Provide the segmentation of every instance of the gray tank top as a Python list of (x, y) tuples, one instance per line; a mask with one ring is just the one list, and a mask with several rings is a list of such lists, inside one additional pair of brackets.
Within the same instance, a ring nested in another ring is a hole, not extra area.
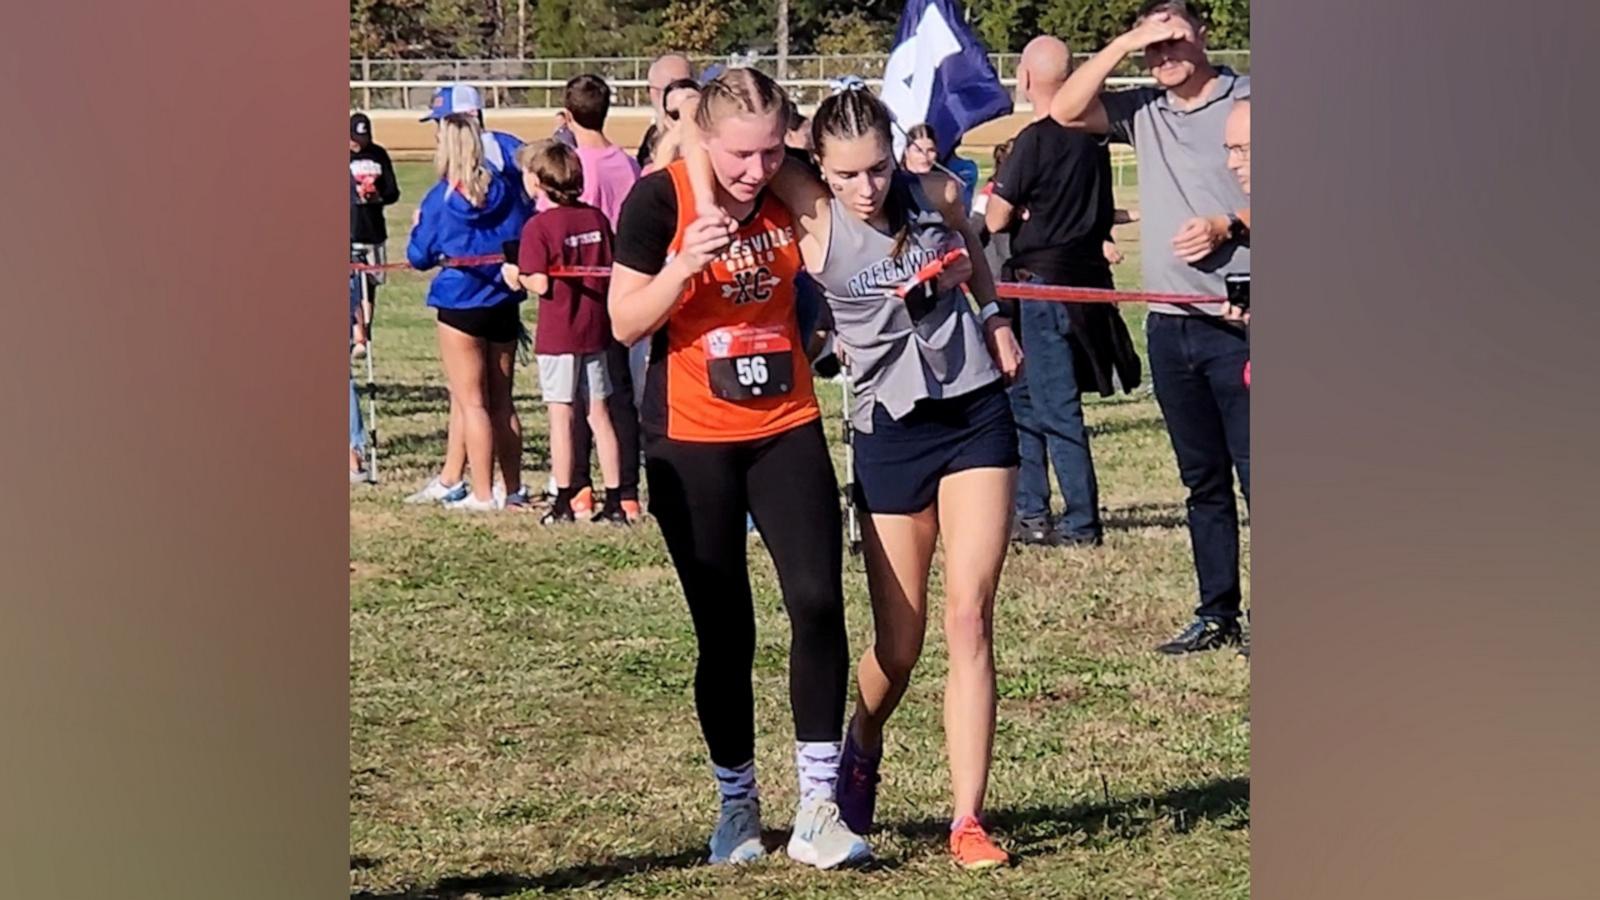
[(958, 289), (940, 293), (932, 310), (915, 324), (895, 289), (909, 281), (917, 271), (961, 243), (960, 233), (949, 229), (915, 177), (897, 174), (895, 188), (908, 200), (909, 234), (900, 254), (891, 258), (895, 235), (884, 234), (846, 210), (836, 199), (830, 201), (830, 233), (823, 269), (811, 273), (823, 290), (835, 323), (835, 340), (845, 354), (854, 397), (851, 419), (855, 430), (871, 433), (874, 404), (882, 404), (893, 419), (904, 418), (919, 400), (959, 397), (992, 383), (1001, 377), (987, 349), (981, 327), (964, 293)]

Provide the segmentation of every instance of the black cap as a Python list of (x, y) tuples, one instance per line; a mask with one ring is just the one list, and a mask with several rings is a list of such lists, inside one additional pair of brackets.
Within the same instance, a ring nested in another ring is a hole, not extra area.
[(362, 113), (354, 113), (350, 119), (350, 133), (352, 139), (363, 141), (370, 141), (372, 136), (372, 129), (371, 122), (368, 116)]

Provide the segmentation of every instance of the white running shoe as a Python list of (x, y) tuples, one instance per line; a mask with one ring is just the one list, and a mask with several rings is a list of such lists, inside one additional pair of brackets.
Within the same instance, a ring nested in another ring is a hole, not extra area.
[(469, 493), (463, 498), (444, 502), (445, 508), (453, 510), (473, 512), (492, 512), (502, 508), (502, 500), (493, 496), (487, 500), (479, 500)]
[(787, 853), (794, 860), (826, 870), (842, 865), (864, 862), (872, 858), (872, 852), (867, 842), (848, 828), (841, 819), (838, 805), (831, 799), (821, 798), (803, 802), (796, 814), (792, 835), (787, 847)]
[(404, 498), (405, 503), (415, 505), (421, 504), (444, 503), (458, 500), (471, 495), (465, 479), (455, 485), (445, 485), (439, 477), (435, 476), (420, 490)]
[(708, 863), (734, 865), (752, 861), (766, 854), (761, 839), (760, 808), (758, 799), (747, 798), (728, 801), (722, 804), (720, 817), (709, 843), (710, 854)]

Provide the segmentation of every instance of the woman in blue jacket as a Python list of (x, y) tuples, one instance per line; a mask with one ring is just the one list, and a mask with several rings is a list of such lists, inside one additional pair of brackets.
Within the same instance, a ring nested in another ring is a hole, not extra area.
[[(502, 281), (498, 263), (476, 266), (446, 267), (432, 280), (426, 303), (438, 310), (438, 338), (450, 395), (450, 432), (462, 437), (471, 492), (446, 483), (428, 485), (454, 508), (489, 511), (499, 506), (493, 490), (493, 468), (498, 457), (508, 506), (526, 502), (520, 481), (521, 429), (511, 400), (515, 357), (520, 328), (519, 304), (525, 295)], [(517, 240), (529, 214), (516, 187), (485, 162), (481, 125), (473, 114), (452, 114), (441, 119), (435, 164), (441, 179), (422, 200), (407, 250), (408, 262), (418, 270), (429, 270), (445, 259), (498, 254), (506, 242)]]

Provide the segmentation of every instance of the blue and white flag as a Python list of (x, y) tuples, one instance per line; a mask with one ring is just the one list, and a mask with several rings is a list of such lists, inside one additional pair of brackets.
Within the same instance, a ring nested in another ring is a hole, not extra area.
[(897, 29), (895, 44), (886, 66), (881, 97), (896, 117), (895, 153), (898, 158), (904, 151), (904, 132), (917, 124), (928, 123), (936, 132), (940, 158), (946, 157), (964, 133), (980, 124), (1013, 112), (1013, 100), (990, 63), (985, 47), (971, 30), (958, 0), (908, 0)]

